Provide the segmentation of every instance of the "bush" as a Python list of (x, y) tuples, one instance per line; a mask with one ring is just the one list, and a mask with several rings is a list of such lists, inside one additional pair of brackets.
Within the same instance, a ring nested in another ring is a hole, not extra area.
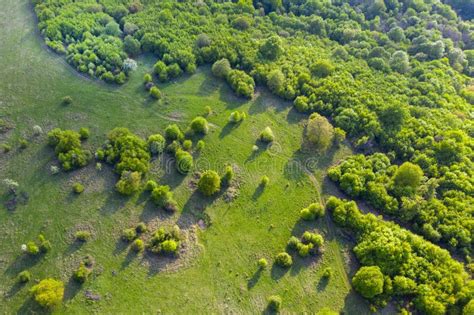
[(281, 267), (287, 268), (291, 266), (293, 262), (291, 257), (288, 253), (284, 252), (281, 252), (276, 256), (275, 261), (276, 264)]
[(315, 145), (316, 149), (322, 152), (325, 152), (333, 142), (334, 134), (334, 129), (333, 127), (326, 118), (314, 112), (309, 118), (306, 130), (306, 135), (308, 139), (311, 143)]
[(10, 152), (12, 148), (11, 145), (7, 144), (2, 144), (1, 147), (4, 153), (6, 153)]
[(80, 264), (80, 265), (73, 275), (74, 280), (80, 283), (84, 283), (90, 275), (91, 271), (89, 268), (88, 269), (82, 261)]
[(188, 151), (188, 152), (191, 151), (192, 147), (192, 141), (190, 140), (184, 140), (182, 146), (183, 150)]
[(41, 234), (39, 234), (38, 237), (38, 246), (41, 253), (45, 253), (50, 251), (52, 247), (50, 241), (45, 239), (45, 237)]
[(165, 147), (165, 138), (160, 134), (155, 134), (150, 136), (149, 135), (147, 142), (149, 149), (152, 154), (162, 154)]
[(228, 120), (231, 123), (238, 123), (242, 121), (247, 117), (245, 112), (243, 112), (235, 111), (231, 113)]
[(153, 253), (173, 254), (177, 254), (180, 244), (180, 231), (178, 227), (174, 226), (172, 230), (166, 230), (163, 228), (158, 229), (152, 236), (152, 237), (147, 245), (148, 250), (149, 250)]
[(231, 181), (234, 177), (234, 171), (232, 167), (232, 166), (229, 165), (225, 167), (224, 175), (222, 177), (222, 182), (227, 185), (229, 185)]
[(259, 136), (259, 139), (260, 141), (268, 143), (274, 141), (275, 136), (274, 135), (272, 130), (270, 127), (266, 127), (261, 133)]
[(331, 267), (328, 267), (324, 269), (322, 274), (322, 278), (327, 279), (331, 278), (333, 274), (333, 271)]
[(139, 234), (141, 234), (147, 232), (147, 227), (145, 223), (143, 222), (139, 222), (135, 228), (136, 232)]
[(198, 151), (202, 151), (205, 147), (205, 142), (203, 140), (199, 140), (196, 145), (196, 150)]
[(201, 177), (198, 182), (198, 190), (206, 196), (210, 196), (216, 193), (220, 190), (221, 186), (221, 180), (219, 176), (216, 172), (211, 170), (206, 170), (201, 176)]
[(175, 155), (176, 161), (176, 168), (180, 174), (185, 174), (192, 170), (194, 164), (192, 155), (190, 153), (180, 149), (178, 149)]
[(20, 149), (22, 149), (22, 150), (27, 148), (29, 143), (28, 142), (26, 139), (20, 139), (19, 142)]
[(231, 66), (228, 60), (224, 58), (224, 59), (217, 60), (212, 66), (212, 71), (213, 75), (219, 78), (225, 79), (231, 70)]
[(73, 189), (74, 193), (79, 194), (81, 194), (84, 190), (85, 189), (83, 185), (79, 183), (75, 183), (74, 185), (73, 183)]
[(262, 187), (266, 187), (268, 185), (269, 181), (270, 180), (268, 176), (264, 175), (265, 176), (262, 176), (260, 183), (260, 184)]
[(152, 199), (158, 206), (163, 208), (168, 211), (173, 212), (177, 210), (177, 204), (173, 197), (173, 193), (170, 191), (170, 187), (168, 186), (159, 186), (154, 189), (153, 190), (151, 195)]
[(464, 306), (463, 311), (463, 315), (470, 315), (474, 314), (474, 299), (472, 299)]
[(300, 214), (302, 219), (305, 220), (310, 221), (324, 216), (325, 212), (324, 207), (319, 204), (315, 203), (311, 203), (308, 207), (301, 210)]
[(89, 138), (90, 136), (90, 130), (87, 128), (83, 127), (79, 129), (79, 133), (80, 137), (81, 140), (85, 140)]
[(92, 157), (92, 155), (90, 151), (82, 149), (81, 142), (81, 135), (77, 132), (70, 130), (62, 130), (58, 128), (51, 130), (48, 134), (48, 145), (55, 147), (55, 152), (57, 155), (63, 169), (67, 171), (87, 165)]
[(161, 99), (162, 95), (162, 94), (159, 88), (155, 86), (154, 86), (150, 88), (149, 92), (151, 97), (155, 99)]
[(143, 240), (139, 239), (135, 239), (133, 242), (131, 247), (133, 251), (137, 252), (138, 253), (143, 251), (145, 247)]
[(165, 130), (165, 137), (167, 141), (171, 142), (175, 140), (181, 140), (185, 137), (179, 127), (175, 124), (171, 124), (173, 125), (168, 125)]
[(328, 60), (320, 60), (311, 66), (311, 72), (316, 76), (322, 78), (326, 77), (332, 73), (335, 69), (335, 68), (332, 63)]
[(365, 266), (360, 268), (352, 279), (352, 282), (355, 290), (360, 293), (363, 297), (368, 298), (372, 298), (382, 293), (383, 292), (384, 278), (383, 274), (378, 266)]
[(203, 117), (197, 117), (192, 120), (190, 127), (195, 133), (203, 134), (207, 134), (209, 130), (209, 128), (207, 120)]
[(258, 260), (258, 264), (257, 262), (259, 268), (261, 269), (265, 269), (268, 265), (268, 263), (266, 259), (264, 258), (262, 258)]
[(149, 83), (153, 81), (152, 76), (151, 74), (147, 73), (145, 74), (143, 79), (145, 84)]
[(131, 195), (136, 192), (140, 189), (141, 178), (141, 174), (138, 172), (134, 172), (124, 171), (120, 179), (116, 184), (115, 186), (117, 191), (121, 194), (126, 195)]
[(128, 229), (123, 230), (122, 235), (122, 239), (127, 242), (130, 242), (136, 239), (137, 235), (136, 230), (132, 228), (128, 228)]
[(52, 308), (60, 304), (63, 299), (64, 293), (64, 285), (61, 281), (49, 278), (40, 281), (37, 285), (33, 286), (30, 291), (33, 295), (36, 302), (43, 307), (48, 308)]
[(393, 183), (396, 194), (400, 196), (413, 195), (416, 191), (420, 184), (423, 176), (423, 172), (421, 168), (417, 165), (409, 162), (405, 162), (398, 168), (393, 177)]
[(72, 104), (73, 100), (71, 96), (65, 96), (64, 98), (63, 96), (62, 103), (64, 105), (68, 105)]
[(32, 240), (25, 245), (27, 246), (26, 251), (28, 254), (34, 256), (39, 254), (40, 252), (39, 248)]
[(28, 271), (27, 270), (20, 272), (18, 275), (18, 279), (21, 283), (25, 283), (30, 281), (31, 279), (31, 273)]
[(242, 96), (247, 98), (251, 98), (253, 94), (255, 86), (255, 82), (254, 82), (253, 78), (243, 71), (235, 69), (228, 72), (227, 81), (232, 89), (237, 95)]
[(88, 241), (91, 237), (91, 233), (88, 231), (77, 231), (75, 234), (76, 241), (77, 240), (83, 242), (84, 242)]
[(273, 311), (277, 312), (281, 309), (282, 301), (281, 297), (277, 295), (273, 295), (268, 298), (268, 308)]
[(158, 183), (157, 185), (156, 181), (152, 180), (148, 180), (145, 186), (145, 190), (150, 192), (154, 190), (154, 189), (158, 187)]

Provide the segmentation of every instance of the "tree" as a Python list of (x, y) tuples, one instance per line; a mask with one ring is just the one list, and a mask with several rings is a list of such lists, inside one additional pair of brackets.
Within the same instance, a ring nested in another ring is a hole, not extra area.
[(140, 53), (140, 42), (132, 36), (131, 35), (127, 35), (124, 39), (124, 50), (130, 55), (134, 56)]
[(269, 60), (274, 60), (278, 58), (282, 53), (283, 52), (282, 41), (280, 37), (278, 36), (271, 36), (270, 38), (266, 39), (262, 45), (260, 46), (259, 51), (262, 57)]
[(306, 130), (306, 135), (309, 141), (315, 145), (316, 149), (322, 152), (326, 151), (333, 142), (334, 134), (334, 129), (333, 127), (326, 118), (314, 112), (309, 118)]
[(181, 149), (178, 149), (175, 154), (176, 160), (176, 169), (177, 169), (179, 173), (184, 174), (188, 173), (192, 168), (194, 164), (193, 158), (191, 154), (188, 152)]
[(105, 28), (105, 32), (107, 35), (116, 36), (120, 36), (122, 32), (121, 32), (119, 24), (114, 21), (110, 21), (110, 22), (106, 24)]
[(352, 283), (356, 291), (360, 293), (363, 297), (368, 298), (372, 298), (382, 293), (383, 292), (384, 278), (383, 274), (378, 266), (365, 266), (360, 268), (352, 279)]
[(472, 299), (464, 306), (463, 311), (463, 315), (470, 315), (474, 314), (474, 299)]
[(395, 42), (400, 42), (404, 40), (405, 40), (405, 36), (404, 32), (402, 28), (398, 26), (391, 28), (387, 35), (388, 35), (389, 38)]
[(417, 165), (409, 162), (405, 162), (398, 168), (393, 177), (393, 182), (394, 188), (398, 195), (410, 195), (416, 192), (416, 190), (419, 186), (421, 182), (423, 176), (423, 172), (421, 168)]
[(63, 298), (64, 294), (64, 286), (63, 282), (51, 278), (47, 278), (42, 280), (36, 285), (32, 287), (30, 292), (33, 294), (35, 301), (43, 307), (48, 308), (52, 308), (60, 304)]
[(408, 56), (405, 51), (400, 51), (400, 50), (395, 52), (392, 56), (390, 60), (390, 65), (393, 70), (403, 74), (404, 73), (406, 73), (409, 69), (409, 61)]
[(275, 136), (274, 135), (272, 130), (270, 127), (266, 127), (261, 133), (259, 137), (259, 139), (260, 141), (268, 143), (274, 141)]
[(206, 196), (210, 196), (216, 193), (220, 190), (221, 186), (221, 179), (217, 172), (210, 170), (206, 170), (201, 176), (201, 177), (198, 182), (198, 189)]
[(282, 301), (281, 297), (277, 295), (273, 295), (268, 298), (268, 308), (273, 311), (276, 312), (277, 312), (281, 309)]
[(136, 192), (140, 189), (141, 177), (141, 173), (137, 172), (124, 171), (121, 176), (120, 180), (116, 183), (116, 188), (118, 192), (124, 195), (130, 195)]
[(212, 71), (213, 75), (219, 78), (226, 78), (228, 74), (231, 70), (231, 66), (228, 60), (224, 58), (223, 59), (217, 60), (212, 66)]
[(209, 126), (207, 120), (203, 117), (199, 117), (201, 116), (194, 118), (191, 123), (190, 127), (195, 133), (206, 134), (207, 134), (209, 130)]
[(405, 120), (408, 116), (408, 110), (401, 104), (391, 104), (382, 108), (378, 116), (381, 123), (384, 129), (390, 132), (396, 132), (400, 130)]
[(316, 76), (322, 78), (326, 77), (332, 73), (335, 69), (335, 68), (332, 63), (328, 60), (319, 60), (311, 66), (311, 72)]
[(151, 88), (149, 92), (152, 98), (156, 99), (160, 99), (162, 96), (162, 94), (159, 88), (155, 86), (151, 87)]
[(283, 73), (278, 69), (275, 69), (268, 73), (267, 80), (267, 85), (270, 91), (277, 95), (280, 95), (283, 91), (285, 87), (285, 77)]
[(291, 266), (293, 262), (292, 259), (292, 258), (289, 254), (285, 252), (278, 253), (275, 259), (275, 264), (279, 265), (278, 266), (287, 268)]

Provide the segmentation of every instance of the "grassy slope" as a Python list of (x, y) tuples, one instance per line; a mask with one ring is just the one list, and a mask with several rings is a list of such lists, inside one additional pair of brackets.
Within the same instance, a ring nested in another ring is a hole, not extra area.
[[(15, 124), (15, 129), (3, 140), (17, 146), (18, 138), (24, 136), (31, 139), (31, 127), (37, 123), (47, 130), (57, 126), (75, 129), (83, 126), (91, 128), (92, 136), (87, 145), (94, 148), (104, 141), (105, 133), (115, 126), (125, 126), (144, 136), (162, 130), (172, 119), (184, 127), (209, 104), (213, 109), (211, 133), (205, 137), (206, 148), (199, 157), (199, 164), (219, 169), (228, 161), (239, 167), (240, 194), (234, 202), (204, 200), (189, 189), (190, 178), (164, 173), (156, 161), (151, 177), (172, 186), (183, 211), (171, 217), (153, 209), (143, 196), (124, 200), (111, 191), (116, 178), (108, 167), (97, 173), (92, 164), (84, 170), (53, 176), (49, 175), (49, 168), (54, 160), (53, 151), (45, 145), (44, 137), (31, 140), (32, 144), (24, 151), (13, 150), (7, 155), (0, 154), (0, 178), (9, 177), (17, 180), (30, 197), (28, 204), (11, 213), (4, 209), (0, 209), (0, 313), (26, 312), (35, 306), (27, 298), (29, 284), (23, 287), (14, 284), (18, 271), (28, 268), (36, 279), (51, 277), (61, 278), (67, 285), (64, 306), (56, 311), (63, 313), (83, 313), (85, 308), (105, 313), (155, 312), (159, 309), (166, 313), (217, 312), (261, 312), (267, 295), (278, 294), (284, 298), (284, 309), (292, 312), (313, 311), (325, 306), (347, 310), (350, 314), (365, 313), (366, 306), (349, 288), (342, 251), (347, 247), (328, 228), (329, 222), (324, 220), (315, 225), (327, 238), (326, 252), (320, 260), (296, 259), (296, 264), (287, 272), (270, 268), (260, 274), (256, 272), (256, 260), (262, 256), (270, 260), (276, 253), (283, 250), (290, 235), (313, 227), (298, 222), (298, 213), (301, 208), (318, 199), (317, 188), (303, 171), (287, 163), (292, 159), (305, 162), (308, 156), (300, 152), (303, 117), (289, 110), (290, 106), (261, 91), (254, 101), (246, 102), (234, 97), (225, 84), (210, 77), (207, 69), (200, 70), (196, 75), (162, 87), (167, 99), (161, 104), (150, 102), (141, 85), (142, 74), (150, 63), (142, 59), (140, 69), (125, 86), (116, 88), (92, 82), (79, 76), (58, 57), (44, 50), (37, 35), (32, 13), (27, 0), (1, 0), (0, 24), (3, 30), (0, 35), (0, 114)], [(190, 232), (203, 213), (209, 215), (210, 227), (197, 233), (200, 245), (191, 246), (195, 256), (183, 260), (184, 266), (176, 271), (163, 271), (145, 259), (128, 255), (128, 251), (118, 240), (122, 230), (141, 220), (159, 224), (160, 220), (176, 221)], [(40, 260), (24, 259), (19, 252), (20, 245), (36, 237), (41, 231), (53, 243), (53, 250)], [(94, 278), (80, 288), (69, 282), (71, 274), (83, 255), (93, 254), (97, 265)], [(259, 132), (267, 125), (272, 126), (279, 145), (268, 151), (252, 155), (252, 146)], [(342, 150), (329, 157), (313, 160), (305, 165), (316, 170), (316, 181), (321, 180), (323, 171), (332, 161), (350, 152)], [(80, 226), (94, 230), (94, 239), (81, 247), (71, 245), (71, 233)], [(251, 113), (249, 119), (235, 129), (225, 128), (228, 113), (237, 108)], [(332, 266), (336, 273), (328, 284), (318, 282), (324, 266)], [(78, 197), (71, 196), (70, 187), (75, 180), (86, 183), (86, 191)], [(83, 292), (88, 289), (100, 294), (101, 300), (89, 305), (85, 300)], [(257, 186), (262, 175), (270, 176), (270, 184), (264, 192), (258, 191)], [(63, 95), (71, 95), (75, 101), (67, 108), (59, 104)]]

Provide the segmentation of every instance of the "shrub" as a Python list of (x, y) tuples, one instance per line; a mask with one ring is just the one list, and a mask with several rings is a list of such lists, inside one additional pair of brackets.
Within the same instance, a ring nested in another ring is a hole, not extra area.
[(27, 148), (29, 143), (28, 142), (26, 139), (20, 139), (19, 142), (20, 149), (25, 149)]
[(205, 111), (204, 115), (207, 116), (211, 115), (212, 113), (212, 108), (209, 106), (205, 106)]
[(195, 133), (203, 134), (207, 134), (209, 130), (209, 128), (207, 120), (203, 117), (197, 117), (192, 120), (190, 127)]
[(52, 175), (58, 174), (60, 170), (59, 169), (57, 166), (52, 165), (50, 168), (50, 171)]
[(198, 151), (202, 151), (205, 147), (205, 142), (203, 140), (199, 140), (196, 145), (196, 150)]
[(305, 220), (309, 221), (314, 220), (323, 216), (324, 216), (325, 212), (324, 207), (317, 203), (313, 203), (308, 206), (308, 207), (301, 210), (300, 214), (302, 219)]
[(30, 281), (31, 279), (31, 273), (29, 271), (25, 270), (25, 271), (20, 272), (18, 276), (18, 279), (21, 283), (25, 283)]
[(474, 299), (472, 299), (464, 306), (463, 311), (463, 315), (470, 315), (474, 314)]
[(167, 126), (165, 130), (165, 137), (167, 141), (171, 142), (175, 140), (180, 140), (184, 138), (184, 136), (182, 132), (179, 127), (175, 124), (173, 124), (168, 126)]
[(403, 196), (407, 195), (411, 195), (415, 193), (421, 182), (423, 176), (423, 172), (421, 168), (417, 165), (409, 162), (405, 162), (398, 168), (393, 177), (393, 181), (394, 189), (397, 195)]
[(308, 103), (309, 101), (307, 97), (305, 96), (299, 96), (297, 97), (296, 97), (293, 104), (294, 104), (294, 106), (298, 112), (307, 112), (310, 108), (309, 104)]
[(143, 240), (139, 239), (135, 239), (133, 242), (131, 247), (133, 251), (134, 251), (138, 253), (143, 251), (145, 247)]
[(1, 146), (3, 150), (4, 153), (6, 153), (10, 152), (12, 148), (11, 145), (7, 144), (2, 144)]
[(91, 233), (89, 231), (85, 231), (81, 230), (76, 232), (75, 235), (76, 240), (83, 242), (84, 242), (88, 241), (91, 237)]
[(70, 130), (62, 130), (58, 128), (51, 130), (48, 134), (48, 145), (55, 147), (55, 152), (57, 155), (63, 169), (67, 171), (76, 168), (82, 167), (88, 164), (92, 156), (91, 152), (87, 150), (82, 149), (81, 142), (81, 135), (77, 132)]
[(87, 279), (91, 273), (91, 270), (85, 266), (84, 262), (81, 262), (78, 268), (74, 273), (73, 276), (74, 280), (80, 283), (84, 283)]
[(84, 187), (83, 185), (79, 183), (75, 183), (74, 185), (73, 183), (73, 189), (74, 193), (79, 194), (83, 192), (84, 191)]
[(261, 186), (264, 187), (268, 185), (269, 181), (270, 180), (268, 176), (264, 175), (265, 176), (262, 176), (260, 183)]
[(333, 141), (334, 135), (334, 129), (326, 118), (314, 112), (309, 118), (306, 131), (306, 135), (308, 139), (311, 143), (315, 145), (316, 149), (322, 152), (326, 151)]
[(281, 297), (277, 295), (273, 295), (268, 298), (268, 308), (273, 311), (277, 312), (281, 309), (282, 301)]
[(206, 196), (210, 196), (216, 193), (220, 190), (221, 184), (221, 180), (219, 176), (216, 172), (211, 170), (206, 170), (201, 176), (201, 177), (198, 182), (198, 190)]
[(80, 137), (81, 140), (85, 140), (89, 138), (90, 136), (90, 130), (87, 128), (83, 127), (79, 129), (79, 133)]
[(275, 139), (272, 129), (269, 127), (267, 127), (260, 133), (259, 138), (260, 141), (268, 143), (274, 141), (274, 137)]
[(360, 293), (363, 297), (368, 298), (372, 298), (382, 293), (383, 292), (384, 278), (383, 274), (378, 266), (364, 266), (359, 269), (356, 273), (352, 280), (353, 285), (356, 291)]
[(173, 193), (170, 191), (170, 187), (168, 186), (159, 186), (154, 189), (153, 190), (151, 195), (152, 199), (158, 206), (163, 208), (168, 211), (173, 212), (177, 210), (177, 204), (173, 197)]
[(247, 117), (245, 112), (243, 112), (235, 111), (231, 113), (228, 120), (231, 123), (238, 123), (242, 121)]
[(5, 179), (3, 179), (2, 183), (8, 191), (14, 194), (15, 194), (19, 186), (18, 182), (15, 181), (11, 179), (7, 178)]
[(247, 98), (251, 98), (253, 94), (255, 86), (255, 83), (252, 77), (243, 71), (234, 69), (228, 72), (227, 79), (228, 83), (232, 89), (237, 95), (242, 96)]
[(225, 167), (224, 175), (222, 177), (222, 182), (227, 185), (229, 184), (234, 177), (234, 171), (232, 167), (232, 166), (229, 165)]
[(184, 150), (189, 152), (190, 150), (191, 152), (192, 146), (192, 141), (190, 140), (187, 140), (183, 141), (182, 147)]
[(139, 222), (135, 228), (136, 232), (139, 234), (141, 234), (147, 232), (147, 227), (145, 223), (143, 222)]
[(184, 174), (188, 173), (193, 167), (194, 164), (192, 155), (190, 153), (180, 149), (178, 149), (175, 155), (176, 161), (176, 169), (177, 169), (179, 173)]
[(162, 154), (165, 147), (165, 138), (160, 134), (155, 134), (150, 136), (149, 135), (147, 142), (149, 149), (152, 154)]
[(159, 88), (155, 86), (154, 86), (150, 88), (149, 92), (151, 97), (155, 99), (161, 99), (162, 95), (162, 94)]
[(265, 269), (268, 265), (268, 263), (266, 259), (264, 258), (262, 258), (258, 260), (258, 264), (257, 262), (259, 268), (261, 269)]
[(152, 236), (152, 237), (147, 245), (148, 250), (149, 250), (153, 253), (173, 254), (177, 254), (180, 244), (180, 231), (178, 227), (174, 226), (172, 230), (166, 230), (163, 228), (158, 229)]
[(134, 240), (137, 236), (136, 230), (132, 228), (128, 228), (128, 229), (123, 230), (122, 235), (122, 239), (125, 241), (130, 242)]
[(279, 266), (282, 267), (287, 268), (291, 266), (293, 262), (291, 257), (288, 253), (284, 252), (278, 253), (275, 259), (275, 263)]
[(50, 278), (41, 280), (37, 285), (32, 287), (30, 291), (33, 295), (36, 302), (43, 307), (48, 308), (52, 308), (60, 304), (63, 298), (64, 294), (64, 285), (61, 281)]
[(280, 37), (278, 36), (271, 36), (263, 42), (263, 43), (259, 48), (259, 52), (262, 57), (269, 60), (274, 60), (278, 58), (282, 53), (283, 52), (282, 41)]
[(63, 96), (62, 103), (64, 105), (68, 105), (72, 104), (73, 100), (71, 96), (65, 96), (64, 98)]
[(334, 128), (334, 143), (338, 146), (343, 143), (343, 142), (346, 138), (346, 132), (342, 129), (338, 128)]
[(143, 79), (145, 84), (148, 83), (152, 82), (153, 81), (152, 76), (151, 74), (147, 73), (145, 74)]
[(322, 274), (322, 278), (327, 279), (331, 278), (333, 274), (333, 271), (331, 267), (328, 267), (324, 269)]
[(30, 255), (35, 256), (33, 255), (38, 255), (40, 252), (39, 247), (32, 241), (31, 241), (26, 244), (27, 247), (26, 252)]
[(314, 75), (318, 77), (323, 78), (331, 74), (335, 69), (335, 68), (329, 60), (320, 60), (311, 66), (311, 71)]
[(117, 182), (115, 186), (117, 191), (121, 194), (126, 195), (130, 195), (136, 192), (140, 189), (141, 177), (141, 173), (137, 172), (124, 171), (121, 176), (120, 180)]
[(154, 189), (158, 187), (158, 183), (157, 185), (156, 181), (152, 180), (148, 180), (145, 186), (145, 190), (150, 191), (150, 192), (154, 190)]
[(213, 75), (219, 78), (225, 79), (230, 71), (231, 71), (231, 66), (228, 60), (224, 58), (224, 59), (217, 60), (212, 66), (212, 71)]
[(38, 237), (38, 244), (39, 250), (43, 253), (45, 253), (50, 251), (52, 246), (51, 245), (50, 241), (45, 239), (45, 237), (41, 234), (39, 234)]
[(303, 234), (302, 238), (302, 242), (306, 244), (311, 244), (313, 245), (317, 248), (321, 247), (323, 245), (324, 241), (323, 237), (319, 234), (315, 233), (308, 232), (310, 231), (305, 231)]
[(39, 136), (39, 135), (43, 134), (43, 129), (38, 125), (34, 125), (33, 128), (33, 133), (35, 136)]

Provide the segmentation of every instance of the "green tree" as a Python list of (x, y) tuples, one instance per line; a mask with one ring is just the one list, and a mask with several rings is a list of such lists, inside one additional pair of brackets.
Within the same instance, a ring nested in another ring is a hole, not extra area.
[(322, 152), (326, 151), (332, 143), (334, 138), (334, 129), (333, 127), (326, 118), (314, 112), (309, 118), (306, 131), (306, 135), (309, 141), (315, 145), (316, 149)]
[(216, 193), (220, 190), (221, 186), (221, 179), (217, 172), (210, 170), (206, 170), (201, 176), (201, 177), (198, 182), (198, 188), (200, 192), (207, 196), (210, 196)]
[(417, 165), (409, 162), (405, 162), (398, 168), (393, 177), (393, 182), (394, 188), (398, 195), (410, 195), (415, 193), (421, 182), (423, 176), (423, 172), (421, 168)]
[(47, 278), (42, 280), (36, 285), (32, 287), (30, 292), (32, 293), (36, 302), (43, 307), (48, 308), (52, 308), (60, 304), (63, 298), (64, 294), (64, 286), (63, 282), (51, 278)]
[(270, 38), (266, 39), (262, 45), (260, 46), (259, 51), (262, 57), (269, 60), (274, 60), (278, 58), (283, 52), (283, 46), (281, 38), (278, 36), (271, 36)]
[(134, 56), (139, 54), (140, 52), (140, 42), (132, 36), (128, 35), (124, 38), (124, 50), (130, 55)]
[(363, 297), (368, 298), (372, 298), (382, 293), (383, 292), (384, 278), (383, 274), (378, 266), (365, 266), (360, 268), (352, 279), (352, 283), (356, 291), (360, 293)]

